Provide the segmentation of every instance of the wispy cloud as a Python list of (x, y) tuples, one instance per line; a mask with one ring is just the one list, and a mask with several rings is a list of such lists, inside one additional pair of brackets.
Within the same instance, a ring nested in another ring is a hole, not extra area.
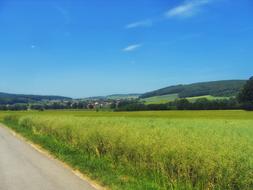
[(170, 9), (166, 12), (164, 13), (162, 17), (161, 16), (157, 18), (148, 19), (131, 23), (125, 26), (126, 29), (130, 29), (140, 27), (150, 27), (159, 22), (163, 22), (169, 19), (178, 17), (179, 18), (188, 18), (196, 15), (206, 6), (218, 0), (186, 0), (181, 4), (180, 4), (177, 6)]
[(134, 44), (130, 45), (124, 48), (123, 51), (126, 52), (130, 52), (134, 51), (138, 49), (143, 45), (141, 44)]
[(171, 9), (165, 13), (166, 18), (181, 17), (185, 18), (194, 16), (195, 15), (205, 6), (214, 1), (212, 0), (190, 0), (186, 1), (182, 4), (175, 7)]
[(128, 24), (125, 28), (130, 29), (140, 27), (151, 27), (153, 25), (153, 21), (150, 19), (146, 19), (148, 20), (139, 21)]

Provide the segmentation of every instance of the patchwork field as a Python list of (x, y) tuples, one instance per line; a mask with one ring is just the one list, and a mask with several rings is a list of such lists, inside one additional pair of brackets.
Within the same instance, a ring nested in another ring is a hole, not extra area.
[[(163, 104), (174, 101), (174, 99), (175, 101), (178, 97), (179, 99), (178, 94), (171, 94), (167, 95), (157, 96), (141, 99), (143, 101), (144, 101), (146, 105), (153, 104)], [(209, 95), (204, 95), (206, 96), (198, 96), (185, 98), (191, 102), (194, 102), (199, 99), (206, 98), (208, 100), (216, 100), (229, 99), (229, 97), (217, 97)]]
[(228, 99), (231, 97), (217, 97), (209, 95), (205, 95), (207, 96), (198, 96), (186, 98), (191, 102), (194, 102), (199, 99), (204, 98), (206, 98), (208, 100), (219, 100)]
[(111, 189), (126, 190), (199, 190), (253, 190), (253, 112), (237, 111), (181, 111), (147, 112), (100, 112), (68, 111), (47, 111), (45, 112), (0, 112), (0, 120), (10, 127), (36, 143), (47, 149), (53, 154), (60, 159)]
[(176, 100), (178, 98), (178, 94), (168, 94), (170, 95), (155, 96), (143, 99), (141, 100), (144, 101), (146, 105), (150, 104), (161, 104), (168, 103), (168, 102)]

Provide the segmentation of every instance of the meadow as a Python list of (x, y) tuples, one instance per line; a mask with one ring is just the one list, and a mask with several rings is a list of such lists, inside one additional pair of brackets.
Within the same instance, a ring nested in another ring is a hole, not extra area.
[(253, 112), (237, 111), (168, 111), (146, 112), (104, 112), (82, 111), (56, 111), (34, 112), (0, 112), (0, 120), (17, 132), (48, 150), (58, 158), (66, 162), (76, 169), (110, 189), (125, 190), (248, 190), (253, 189)]
[(148, 105), (149, 104), (162, 104), (170, 102), (176, 100), (178, 98), (178, 94), (168, 94), (170, 95), (155, 96), (147, 98), (141, 99), (143, 101)]
[[(179, 98), (178, 94), (168, 94), (170, 95), (155, 96), (147, 98), (141, 99), (142, 102), (143, 100), (146, 105), (153, 104), (164, 104), (175, 101), (176, 99), (180, 99)], [(186, 99), (191, 102), (196, 102), (197, 100), (205, 98), (206, 99), (211, 101), (216, 100), (222, 100), (231, 98), (234, 96), (229, 97), (225, 97), (219, 96), (221, 97), (209, 95), (204, 95), (206, 96), (201, 96), (187, 97)]]

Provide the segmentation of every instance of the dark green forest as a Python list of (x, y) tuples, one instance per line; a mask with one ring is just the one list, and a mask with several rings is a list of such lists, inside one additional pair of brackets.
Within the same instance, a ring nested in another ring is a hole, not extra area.
[(245, 84), (247, 80), (225, 80), (223, 81), (205, 82), (186, 85), (181, 85), (171, 86), (157, 90), (150, 92), (144, 94), (139, 97), (142, 98), (149, 98), (149, 97), (165, 95), (170, 94), (178, 94), (179, 98), (182, 98), (200, 96), (208, 95), (217, 96), (230, 97), (237, 96)]
[(28, 95), (16, 94), (0, 93), (0, 105), (4, 105), (9, 104), (9, 105), (18, 104), (23, 104), (39, 102), (44, 101), (61, 100), (71, 100), (71, 98), (59, 96), (50, 96), (32, 95)]

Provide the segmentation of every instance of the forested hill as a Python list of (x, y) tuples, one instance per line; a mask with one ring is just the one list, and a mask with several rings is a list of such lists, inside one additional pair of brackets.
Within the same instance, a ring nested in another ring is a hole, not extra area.
[(178, 97), (183, 98), (190, 97), (207, 95), (218, 96), (226, 96), (224, 97), (236, 96), (242, 88), (243, 86), (246, 82), (246, 80), (224, 80), (222, 81), (218, 81), (206, 82), (196, 83), (185, 85), (181, 85), (171, 86), (157, 90), (143, 94), (140, 98), (149, 98), (149, 97), (165, 95), (172, 94), (178, 94)]
[(0, 104), (8, 104), (25, 103), (29, 103), (42, 101), (51, 100), (70, 100), (71, 98), (59, 96), (49, 96), (33, 95), (29, 95), (15, 94), (1, 93), (0, 91)]

